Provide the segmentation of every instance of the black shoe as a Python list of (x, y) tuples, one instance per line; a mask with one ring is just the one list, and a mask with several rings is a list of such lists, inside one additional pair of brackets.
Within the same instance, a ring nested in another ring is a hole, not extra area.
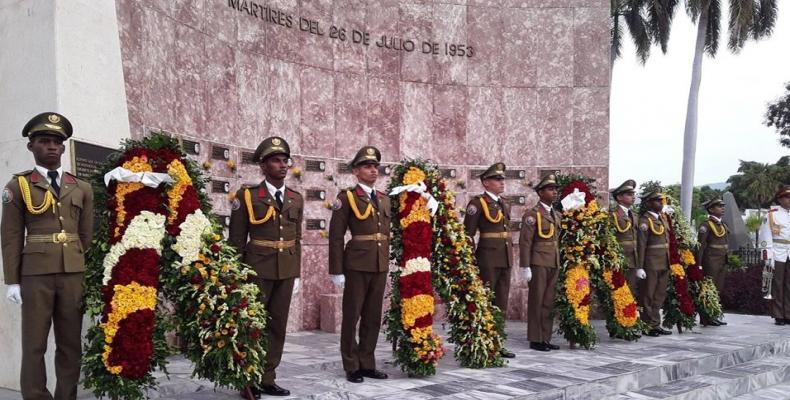
[(260, 385), (260, 392), (267, 395), (272, 396), (290, 396), (290, 391), (281, 387), (274, 383), (268, 385)]
[(645, 334), (648, 336), (653, 337), (657, 337), (661, 335), (660, 331), (657, 329), (651, 329)]
[(715, 322), (720, 326), (724, 326), (727, 325), (727, 322), (719, 320)]
[(715, 327), (720, 326), (720, 323), (718, 321), (712, 320), (710, 321), (705, 321), (700, 323), (704, 326), (711, 326)]
[(347, 381), (354, 383), (362, 383), (364, 380), (362, 374), (360, 370), (355, 371), (351, 372), (346, 372), (346, 377)]
[(661, 328), (656, 329), (658, 330), (661, 335), (671, 335), (672, 333), (672, 331)]
[(551, 350), (558, 350), (561, 348), (557, 345), (552, 344), (549, 342), (543, 342), (544, 346), (545, 346)]
[(549, 348), (545, 346), (545, 344), (538, 342), (530, 342), (530, 349), (532, 349), (538, 351), (547, 352), (551, 350)]
[(361, 377), (365, 377), (375, 379), (387, 379), (388, 375), (385, 373), (381, 371), (374, 369), (360, 369), (358, 372), (360, 373)]
[(503, 349), (500, 350), (500, 353), (501, 357), (506, 358), (515, 358), (515, 354), (503, 348)]
[(783, 319), (776, 318), (775, 321), (775, 325), (779, 325), (782, 326), (786, 324), (785, 320)]
[[(250, 393), (254, 399), (260, 399), (261, 395), (261, 393), (259, 389), (253, 386), (249, 386), (251, 387), (248, 387), (249, 391), (249, 395)], [(240, 392), (240, 396), (245, 399), (249, 399), (249, 397), (246, 389)]]

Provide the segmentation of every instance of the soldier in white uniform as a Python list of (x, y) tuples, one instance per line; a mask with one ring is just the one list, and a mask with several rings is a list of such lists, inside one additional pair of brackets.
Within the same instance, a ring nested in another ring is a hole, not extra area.
[(771, 285), (771, 294), (773, 298), (770, 307), (770, 314), (775, 320), (775, 325), (784, 325), (790, 323), (790, 272), (787, 271), (790, 267), (790, 185), (782, 185), (774, 198), (778, 206), (773, 206), (765, 218), (759, 231), (760, 247), (765, 250), (766, 258), (766, 266), (774, 266), (774, 273)]

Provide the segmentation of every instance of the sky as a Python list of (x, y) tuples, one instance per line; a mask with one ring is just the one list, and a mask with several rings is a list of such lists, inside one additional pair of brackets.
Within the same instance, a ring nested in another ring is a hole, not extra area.
[[(722, 37), (716, 58), (705, 57), (702, 64), (695, 178), (695, 186), (721, 182), (737, 172), (740, 160), (774, 163), (783, 155), (790, 155), (790, 149), (780, 147), (776, 130), (763, 125), (767, 104), (782, 96), (786, 82), (790, 82), (790, 1), (781, 0), (779, 4), (778, 20), (772, 37), (758, 42), (749, 41), (739, 54), (733, 54), (727, 49), (726, 8), (723, 14)], [(667, 55), (654, 46), (646, 65), (640, 65), (628, 35), (623, 50), (623, 56), (615, 62), (612, 77), (610, 121), (610, 186), (615, 187), (627, 179), (635, 179), (639, 185), (646, 180), (658, 180), (666, 185), (680, 182), (681, 178), (684, 129), (696, 31), (681, 3), (673, 23)]]

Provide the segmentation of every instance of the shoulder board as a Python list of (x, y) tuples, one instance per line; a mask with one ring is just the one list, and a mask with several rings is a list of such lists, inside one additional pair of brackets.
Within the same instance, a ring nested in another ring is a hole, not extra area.
[(76, 176), (68, 172), (64, 172), (64, 174), (63, 179), (64, 183), (77, 183), (79, 180)]
[(377, 189), (377, 194), (383, 196), (387, 196), (385, 192), (378, 190)]
[(767, 212), (770, 213), (772, 213), (778, 210), (774, 209), (771, 209)]
[(358, 196), (365, 196), (366, 194), (364, 190), (360, 187), (356, 187), (355, 191)]
[(31, 174), (33, 172), (32, 168), (31, 170), (21, 171), (23, 172), (14, 173), (13, 176), (25, 176)]
[(301, 193), (290, 188), (286, 188), (286, 189), (288, 193), (289, 197), (301, 197)]

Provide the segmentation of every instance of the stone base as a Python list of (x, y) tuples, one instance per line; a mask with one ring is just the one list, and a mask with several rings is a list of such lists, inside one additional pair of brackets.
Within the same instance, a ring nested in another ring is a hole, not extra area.
[(340, 333), (342, 318), (342, 294), (325, 294), (320, 296), (319, 302), (320, 318), (320, 329), (325, 332), (332, 333)]

